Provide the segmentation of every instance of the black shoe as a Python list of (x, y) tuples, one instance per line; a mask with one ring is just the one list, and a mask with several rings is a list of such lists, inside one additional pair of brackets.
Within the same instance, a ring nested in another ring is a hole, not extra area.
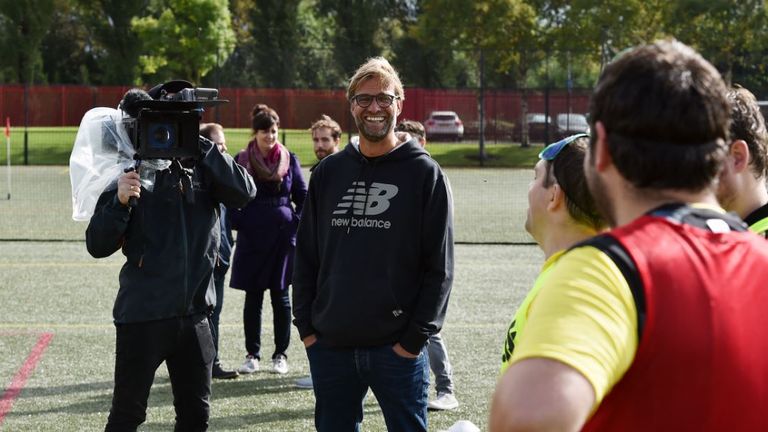
[(238, 372), (233, 370), (224, 370), (219, 363), (215, 363), (212, 368), (212, 378), (217, 379), (234, 379), (239, 376)]

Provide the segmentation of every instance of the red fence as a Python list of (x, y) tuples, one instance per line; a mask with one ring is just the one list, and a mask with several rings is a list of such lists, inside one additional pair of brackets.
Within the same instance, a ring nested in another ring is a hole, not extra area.
[[(293, 129), (307, 128), (324, 113), (339, 121), (345, 131), (349, 131), (353, 124), (343, 89), (316, 90), (284, 89), (220, 88), (220, 97), (231, 102), (205, 113), (206, 121), (217, 121), (226, 127), (246, 128), (250, 126), (250, 112), (255, 103), (265, 103), (279, 112), (282, 127)], [(9, 117), (13, 125), (25, 125), (25, 112), (28, 126), (78, 126), (84, 113), (91, 108), (100, 106), (115, 107), (129, 87), (50, 86), (29, 86), (25, 93), (25, 86), (11, 85), (0, 85), (0, 120)], [(493, 133), (498, 123), (510, 127), (519, 122), (524, 94), (527, 101), (527, 112), (545, 112), (547, 101), (550, 115), (567, 112), (587, 113), (590, 90), (579, 89), (569, 93), (564, 90), (552, 90), (547, 93), (537, 90), (502, 90), (486, 89), (484, 96), (486, 129)], [(451, 110), (457, 112), (465, 124), (468, 134), (477, 129), (479, 121), (478, 102), (478, 89), (449, 90), (414, 88), (407, 88), (402, 118), (423, 121), (432, 110)]]

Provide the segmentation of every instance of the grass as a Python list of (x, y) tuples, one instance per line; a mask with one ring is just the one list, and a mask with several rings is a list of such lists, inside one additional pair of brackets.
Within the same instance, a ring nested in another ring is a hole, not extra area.
[[(41, 333), (51, 332), (53, 339), (18, 396), (0, 428), (10, 431), (58, 430), (63, 431), (92, 431), (103, 430), (111, 399), (114, 352), (114, 329), (111, 323), (111, 307), (117, 288), (117, 277), (123, 258), (119, 253), (100, 261), (90, 258), (81, 242), (61, 243), (0, 242), (0, 304), (4, 305), (0, 325), (0, 389), (7, 387), (24, 362)], [(456, 390), (461, 406), (455, 411), (429, 413), (430, 430), (445, 429), (458, 420), (466, 418), (486, 430), (489, 402), (496, 380), (505, 329), (517, 305), (534, 279), (543, 258), (534, 246), (458, 245), (456, 249), (456, 278), (443, 333), (453, 365)], [(288, 355), (292, 371), (285, 377), (262, 372), (230, 381), (216, 381), (213, 385), (211, 431), (300, 431), (313, 430), (313, 392), (293, 388), (293, 381), (309, 373), (306, 357), (294, 329)], [(229, 288), (225, 293), (220, 354), (225, 365), (237, 366), (243, 358), (241, 319), (244, 294)], [(147, 421), (141, 430), (172, 431), (174, 417), (169, 380), (165, 368), (161, 365), (151, 393)], [(369, 431), (385, 431), (383, 419), (374, 398), (369, 396), (366, 402), (363, 429)], [(264, 317), (264, 352), (272, 352), (271, 310), (266, 303)]]
[[(531, 242), (530, 238), (523, 228), (527, 205), (526, 197), (527, 185), (532, 177), (530, 169), (482, 168), (462, 168), (446, 167), (445, 172), (452, 184), (455, 206), (455, 240), (459, 242)], [(0, 239), (65, 240), (83, 240), (86, 223), (71, 221), (72, 207), (68, 166), (12, 166), (12, 199), (7, 201), (7, 168), (0, 164)]]
[[(72, 222), (68, 169), (63, 166), (13, 167), (13, 199), (0, 199), (0, 239), (29, 239), (34, 241), (0, 241), (0, 304), (4, 305), (0, 321), (0, 395), (7, 389), (42, 333), (53, 333), (53, 339), (15, 401), (0, 430), (17, 431), (102, 431), (111, 400), (114, 353), (114, 329), (111, 323), (111, 309), (117, 290), (118, 273), (124, 259), (120, 253), (98, 261), (87, 255), (83, 241), (54, 241), (84, 239), (85, 224)], [(455, 252), (455, 280), (443, 334), (454, 369), (457, 396), (462, 404), (457, 411), (429, 413), (430, 430), (445, 429), (458, 420), (467, 418), (485, 430), (489, 402), (496, 380), (505, 328), (544, 260), (540, 251), (533, 245), (458, 245)], [(306, 357), (294, 331), (289, 357), (291, 372), (282, 378), (264, 372), (229, 382), (214, 382), (213, 389), (211, 431), (312, 431), (313, 393), (292, 388), (294, 380), (309, 373)], [(455, 204), (455, 239), (466, 242), (522, 242), (531, 241), (522, 228), (526, 210), (526, 189), (531, 177), (530, 169), (446, 168), (453, 189)], [(238, 366), (244, 357), (242, 323), (243, 292), (226, 289), (221, 331), (221, 358), (227, 366)], [(147, 422), (141, 430), (172, 431), (174, 414), (167, 372), (160, 367), (150, 398)], [(367, 398), (363, 429), (370, 432), (386, 430), (375, 399)], [(264, 351), (272, 353), (271, 311), (266, 302), (264, 316)], [(0, 165), (0, 198), (6, 197), (5, 168)]]
[[(74, 141), (77, 134), (77, 127), (35, 127), (28, 129), (27, 137), (28, 149), (27, 162), (31, 165), (67, 165)], [(525, 148), (516, 143), (508, 142), (488, 142), (485, 146), (488, 157), (483, 166), (498, 167), (532, 167), (542, 146), (536, 145)], [(458, 143), (429, 142), (428, 149), (434, 158), (444, 167), (473, 167), (480, 166), (477, 156), (479, 152), (479, 142), (467, 141)], [(310, 166), (315, 162), (310, 133), (306, 130), (280, 130), (281, 139), (289, 149), (297, 154), (303, 165)], [(24, 165), (24, 129), (15, 127), (11, 133), (11, 160), (13, 165)], [(250, 129), (228, 129), (226, 133), (229, 150), (233, 155), (246, 146), (250, 138)], [(5, 162), (5, 149), (3, 145), (1, 161)]]

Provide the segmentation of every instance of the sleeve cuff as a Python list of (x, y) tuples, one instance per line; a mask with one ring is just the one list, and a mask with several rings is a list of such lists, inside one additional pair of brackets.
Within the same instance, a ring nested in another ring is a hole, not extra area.
[(424, 346), (429, 336), (418, 331), (410, 325), (402, 336), (399, 342), (402, 347), (410, 353), (415, 355), (419, 353)]

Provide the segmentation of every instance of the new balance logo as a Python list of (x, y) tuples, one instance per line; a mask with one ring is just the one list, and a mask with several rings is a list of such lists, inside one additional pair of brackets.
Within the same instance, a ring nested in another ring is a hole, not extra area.
[(365, 187), (365, 182), (353, 182), (352, 187), (348, 189), (337, 205), (334, 215), (344, 215), (348, 214), (351, 208), (353, 215), (360, 216), (375, 216), (384, 213), (390, 206), (390, 200), (398, 194), (398, 187), (394, 185), (374, 182), (367, 191)]

